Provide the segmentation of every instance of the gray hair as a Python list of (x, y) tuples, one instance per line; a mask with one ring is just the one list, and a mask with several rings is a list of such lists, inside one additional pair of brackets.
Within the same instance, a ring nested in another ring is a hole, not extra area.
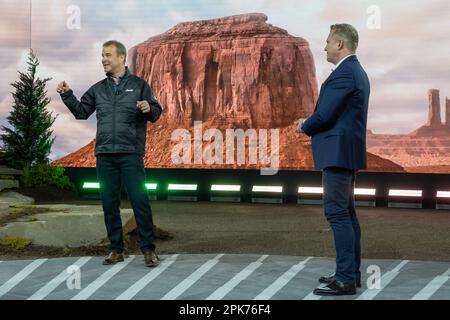
[(357, 30), (351, 25), (349, 24), (335, 24), (330, 26), (330, 29), (333, 34), (338, 36), (341, 37), (344, 42), (344, 45), (353, 53), (355, 52), (358, 46), (359, 38)]
[(109, 40), (103, 44), (103, 47), (114, 46), (115, 46), (117, 56), (122, 55), (124, 55), (125, 59), (124, 61), (126, 61), (127, 53), (126, 47), (120, 42), (115, 40)]

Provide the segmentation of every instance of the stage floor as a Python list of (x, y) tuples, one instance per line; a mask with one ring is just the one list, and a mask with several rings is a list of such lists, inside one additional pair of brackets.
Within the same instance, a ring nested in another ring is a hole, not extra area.
[[(151, 269), (144, 266), (142, 255), (129, 255), (124, 262), (111, 266), (102, 266), (102, 257), (78, 257), (26, 260), (12, 260), (0, 262), (0, 299), (59, 299), (68, 300), (123, 299), (188, 300), (193, 299), (236, 300), (268, 300), (272, 299), (295, 300), (349, 300), (408, 299), (435, 300), (450, 300), (450, 264), (446, 262), (429, 262), (421, 261), (374, 259), (364, 259), (362, 267), (362, 287), (355, 296), (323, 297), (313, 295), (312, 290), (319, 285), (317, 281), (318, 277), (329, 274), (334, 271), (334, 262), (332, 258), (239, 254), (177, 254), (161, 256), (163, 262), (159, 267)], [(370, 278), (377, 267), (382, 272), (379, 287)], [(80, 287), (76, 288), (75, 276), (79, 273)]]
[[(213, 254), (217, 253), (236, 254), (257, 254), (264, 255), (330, 257), (335, 257), (332, 231), (324, 216), (322, 206), (315, 205), (193, 202), (151, 201), (155, 225), (173, 235), (173, 239), (156, 242), (158, 254)], [(362, 258), (367, 259), (415, 260), (424, 261), (446, 261), (450, 263), (450, 210), (414, 209), (406, 209), (378, 207), (374, 208), (360, 207), (357, 210), (362, 232)], [(68, 256), (51, 249), (47, 250), (31, 247), (13, 252), (0, 249), (0, 260), (46, 258)], [(71, 256), (102, 255), (108, 252), (94, 251), (71, 250)], [(85, 201), (71, 202), (72, 204), (99, 205), (99, 201)], [(126, 253), (139, 255), (140, 251), (138, 246)], [(122, 201), (122, 208), (130, 208), (128, 201)]]

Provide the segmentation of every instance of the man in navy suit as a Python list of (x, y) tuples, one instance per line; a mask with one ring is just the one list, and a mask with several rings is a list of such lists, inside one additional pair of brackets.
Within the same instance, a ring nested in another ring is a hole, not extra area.
[(324, 207), (325, 215), (333, 231), (336, 253), (336, 269), (334, 274), (320, 278), (319, 282), (326, 284), (314, 289), (314, 295), (341, 295), (356, 294), (356, 287), (361, 287), (360, 258), (360, 226), (356, 215), (354, 203), (354, 190), (356, 171), (367, 168), (366, 153), (366, 129), (370, 87), (369, 81), (366, 73), (360, 64), (355, 54), (359, 39), (357, 31), (353, 26), (346, 24), (336, 24), (331, 26), (331, 30), (326, 42), (327, 61), (336, 65), (331, 74), (321, 86), (319, 97), (313, 114), (308, 119), (300, 119), (297, 131), (312, 137), (312, 146), (315, 169), (323, 171), (322, 178)]

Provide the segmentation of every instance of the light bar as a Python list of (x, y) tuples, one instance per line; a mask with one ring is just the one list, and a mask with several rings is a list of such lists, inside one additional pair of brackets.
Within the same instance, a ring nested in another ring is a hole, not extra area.
[(83, 186), (81, 187), (84, 189), (99, 189), (100, 187), (98, 182), (84, 182)]
[(196, 191), (197, 189), (197, 184), (169, 184), (168, 189), (170, 191)]
[(376, 194), (376, 189), (364, 188), (355, 188), (354, 191), (354, 195), (368, 195), (375, 196)]
[(157, 184), (155, 183), (146, 183), (145, 185), (148, 191), (149, 190), (157, 190)]
[(252, 192), (266, 192), (281, 193), (283, 187), (281, 186), (253, 186), (252, 188)]
[(240, 191), (240, 185), (212, 185), (211, 187), (211, 191)]
[(422, 190), (402, 190), (390, 189), (389, 192), (389, 196), (396, 196), (413, 197), (422, 197)]
[(323, 188), (321, 187), (299, 187), (298, 189), (298, 193), (315, 194), (323, 194)]
[(450, 191), (437, 191), (436, 197), (439, 198), (450, 198)]

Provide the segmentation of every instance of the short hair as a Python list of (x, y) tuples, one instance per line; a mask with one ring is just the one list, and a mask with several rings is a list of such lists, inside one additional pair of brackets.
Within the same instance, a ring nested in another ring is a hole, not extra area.
[(106, 41), (103, 45), (103, 47), (114, 46), (115, 46), (117, 56), (122, 55), (124, 55), (125, 59), (124, 61), (126, 62), (127, 52), (126, 48), (121, 42), (114, 40), (108, 40), (110, 41)]
[(344, 40), (344, 44), (350, 51), (354, 53), (356, 50), (358, 46), (359, 38), (357, 30), (351, 25), (349, 24), (335, 24), (330, 26), (330, 31), (331, 31), (333, 35), (337, 35), (340, 37)]

